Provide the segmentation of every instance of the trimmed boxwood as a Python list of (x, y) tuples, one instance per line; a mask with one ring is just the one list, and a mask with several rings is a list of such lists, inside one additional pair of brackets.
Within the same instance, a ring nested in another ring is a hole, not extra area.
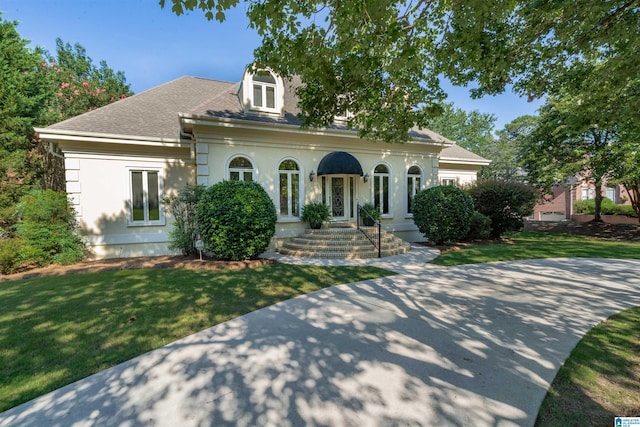
[(413, 219), (419, 230), (429, 240), (436, 244), (453, 241), (460, 241), (466, 237), (470, 228), (471, 218), (474, 212), (473, 199), (463, 190), (453, 186), (438, 186), (422, 190), (414, 196), (412, 204)]
[(275, 226), (277, 218), (276, 210), (272, 200), (262, 186), (258, 183), (245, 181), (223, 181), (205, 190), (201, 196), (196, 209), (201, 240), (205, 243), (205, 251), (213, 253), (216, 258), (227, 260), (236, 260), (255, 259), (266, 250), (275, 232)]

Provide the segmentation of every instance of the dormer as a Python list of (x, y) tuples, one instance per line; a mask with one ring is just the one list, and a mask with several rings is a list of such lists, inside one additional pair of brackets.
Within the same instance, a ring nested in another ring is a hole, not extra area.
[(254, 73), (248, 68), (244, 74), (242, 82), (239, 91), (239, 96), (243, 105), (245, 112), (273, 114), (279, 115), (283, 114), (284, 104), (284, 84), (281, 78), (269, 69), (259, 70)]

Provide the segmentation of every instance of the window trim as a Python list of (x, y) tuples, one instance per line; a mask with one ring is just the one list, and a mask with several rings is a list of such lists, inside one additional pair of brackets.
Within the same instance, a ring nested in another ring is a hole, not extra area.
[[(388, 207), (388, 213), (385, 214), (381, 212), (381, 218), (393, 218), (393, 205), (392, 188), (391, 186), (392, 182), (391, 178), (392, 174), (392, 168), (388, 163), (384, 162), (379, 162), (374, 165), (371, 174), (372, 178), (371, 189), (371, 203), (375, 206), (375, 184), (377, 179), (380, 178), (387, 177), (388, 183)], [(388, 172), (384, 173), (376, 173), (375, 170), (380, 165), (385, 166)], [(381, 190), (383, 187), (381, 185)], [(382, 196), (381, 199), (382, 202)]]
[[(260, 70), (257, 72), (251, 74), (249, 79), (250, 85), (249, 92), (250, 106), (251, 110), (269, 112), (279, 112), (278, 91), (278, 79), (272, 71), (268, 70)], [(276, 83), (261, 82), (259, 81), (254, 81), (254, 78), (257, 73), (269, 73)], [(260, 106), (256, 105), (254, 94), (254, 90), (256, 86), (260, 86), (262, 99), (264, 105)], [(267, 88), (273, 88), (273, 92), (274, 108), (267, 107)]]
[[(127, 204), (127, 226), (133, 227), (144, 226), (164, 226), (166, 223), (164, 204), (164, 172), (163, 168), (153, 167), (136, 167), (130, 166), (126, 168), (127, 172), (128, 199)], [(132, 174), (135, 172), (143, 172), (143, 178), (142, 182), (143, 188), (143, 195), (144, 213), (145, 219), (141, 221), (133, 219), (133, 185)], [(154, 172), (158, 174), (158, 198), (159, 220), (149, 220), (148, 179), (148, 172)]]
[[(412, 164), (407, 167), (405, 174), (405, 192), (404, 190), (405, 198), (404, 209), (406, 218), (413, 218), (413, 213), (409, 212), (409, 181), (410, 177), (413, 181), (413, 186), (414, 194), (423, 189), (424, 181), (424, 168), (417, 164)], [(420, 170), (420, 174), (410, 174), (409, 172), (412, 167), (416, 167)], [(419, 187), (416, 189), (415, 181), (416, 177), (420, 179)]]
[(234, 169), (234, 171), (242, 171), (243, 173), (241, 177), (240, 181), (245, 181), (244, 176), (244, 172), (250, 171), (252, 174), (252, 181), (257, 183), (257, 170), (255, 166), (255, 161), (249, 156), (245, 154), (234, 154), (228, 158), (225, 168), (225, 179), (231, 181), (231, 173), (232, 171), (230, 165), (236, 158), (244, 158), (248, 160), (251, 164), (252, 168), (251, 169), (247, 168), (242, 168)]
[[(276, 189), (277, 193), (276, 198), (278, 204), (277, 209), (278, 217), (279, 221), (290, 222), (300, 222), (301, 211), (304, 204), (304, 172), (300, 161), (292, 157), (286, 157), (277, 162), (276, 175), (278, 184)], [(281, 173), (287, 173), (288, 201), (288, 207), (289, 212), (286, 216), (281, 214), (280, 177)], [(289, 204), (293, 202), (291, 189), (293, 188), (291, 177), (294, 173), (298, 175), (298, 215), (292, 215)], [(298, 167), (298, 171), (288, 170), (280, 170), (281, 164), (287, 161), (294, 161)]]

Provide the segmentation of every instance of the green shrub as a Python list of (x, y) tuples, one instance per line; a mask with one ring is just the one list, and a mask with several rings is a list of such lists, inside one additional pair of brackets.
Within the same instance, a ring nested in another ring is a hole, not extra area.
[(0, 273), (5, 274), (10, 274), (15, 272), (20, 263), (21, 255), (21, 250), (24, 244), (24, 243), (17, 239), (7, 239), (3, 240), (0, 240)]
[(491, 235), (492, 228), (491, 227), (491, 219), (479, 212), (475, 211), (474, 212), (471, 218), (470, 227), (469, 231), (466, 237), (467, 240), (481, 240), (488, 239)]
[[(601, 215), (624, 215), (634, 217), (638, 217), (631, 205), (617, 205), (610, 199), (604, 197), (601, 206)], [(579, 200), (574, 202), (574, 208), (576, 213), (581, 214), (587, 214), (591, 215), (595, 214), (595, 199), (589, 199), (585, 200)]]
[(25, 262), (33, 262), (39, 265), (45, 265), (53, 263), (69, 264), (80, 260), (84, 257), (85, 247), (77, 232), (77, 223), (72, 209), (69, 204), (66, 193), (58, 192), (51, 190), (36, 190), (22, 197), (16, 209), (18, 220), (16, 227), (16, 236), (25, 243), (21, 251), (21, 260)]
[(223, 181), (205, 190), (201, 196), (196, 209), (201, 238), (208, 252), (212, 252), (217, 258), (233, 260), (255, 259), (266, 250), (274, 234), (277, 217), (275, 206), (263, 187), (254, 182), (236, 181)]
[(309, 202), (303, 206), (301, 216), (301, 220), (309, 223), (310, 228), (315, 229), (321, 228), (323, 222), (328, 220), (331, 215), (329, 206), (323, 203), (319, 202)]
[(436, 244), (440, 244), (450, 241), (458, 241), (464, 239), (469, 232), (471, 220), (474, 211), (473, 200), (466, 192), (454, 186), (438, 186), (419, 191), (414, 197), (412, 203), (413, 219), (419, 230), (428, 239)]
[(490, 218), (492, 230), (491, 237), (498, 238), (505, 232), (520, 230), (523, 226), (525, 217), (532, 215), (538, 197), (534, 188), (527, 184), (516, 181), (490, 179), (478, 181), (468, 189), (469, 193), (473, 197), (474, 205), (477, 211)]
[(168, 210), (174, 218), (173, 228), (169, 233), (169, 250), (179, 250), (184, 256), (191, 256), (197, 254), (195, 246), (199, 234), (197, 222), (196, 206), (206, 187), (195, 185), (188, 185), (179, 191), (177, 195), (172, 196), (165, 198), (165, 204)]

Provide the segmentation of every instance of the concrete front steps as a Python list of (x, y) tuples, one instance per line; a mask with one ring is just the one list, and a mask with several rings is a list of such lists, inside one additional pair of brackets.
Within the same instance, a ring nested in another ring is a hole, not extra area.
[[(364, 234), (353, 225), (351, 226), (335, 226), (317, 230), (307, 229), (305, 233), (284, 242), (277, 250), (281, 254), (289, 256), (345, 259), (373, 258), (378, 257), (378, 251)], [(381, 256), (384, 257), (407, 253), (410, 249), (410, 244), (385, 231), (381, 231)], [(375, 227), (361, 227), (364, 231), (373, 232)]]

